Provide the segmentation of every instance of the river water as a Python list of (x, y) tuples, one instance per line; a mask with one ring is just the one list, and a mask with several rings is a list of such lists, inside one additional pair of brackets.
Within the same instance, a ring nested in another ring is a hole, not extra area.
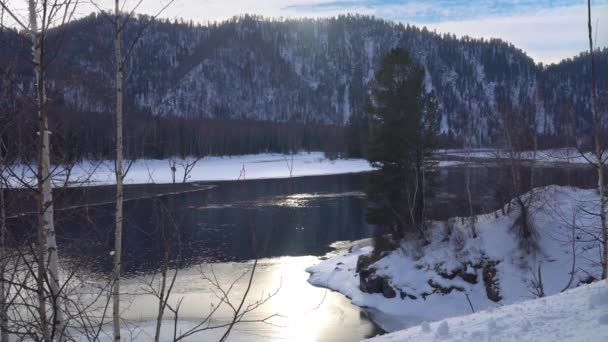
[[(368, 174), (363, 173), (283, 179), (203, 183), (180, 185), (151, 185), (126, 187), (125, 224), (123, 265), (126, 292), (135, 293), (159, 270), (161, 244), (155, 229), (162, 222), (158, 214), (161, 208), (170, 214), (172, 223), (179, 229), (180, 268), (174, 291), (175, 300), (183, 298), (181, 316), (182, 320), (194, 322), (207, 312), (212, 302), (217, 302), (216, 291), (203, 276), (215, 275), (224, 284), (229, 284), (251, 270), (255, 257), (259, 260), (248, 299), (253, 302), (272, 294), (271, 298), (248, 316), (255, 321), (274, 315), (267, 323), (251, 323), (236, 326), (235, 340), (357, 341), (383, 332), (369, 320), (366, 312), (353, 305), (342, 295), (309, 285), (305, 269), (333, 250), (329, 245), (338, 241), (363, 239), (371, 236), (374, 229), (365, 223), (365, 192)], [(56, 217), (61, 257), (80, 265), (84, 271), (98, 277), (106, 276), (111, 269), (113, 211), (111, 186), (85, 189), (73, 189), (57, 193)], [(428, 213), (434, 220), (467, 215), (468, 207), (462, 205), (464, 171), (463, 167), (448, 167), (437, 170)], [(500, 181), (505, 173), (488, 163), (471, 169), (471, 187), (476, 213), (496, 210), (500, 204)], [(582, 168), (543, 167), (536, 171), (535, 186), (553, 184), (591, 187), (596, 183), (593, 170)], [(132, 321), (155, 319), (156, 302), (153, 297), (141, 293), (133, 296), (124, 317)], [(237, 300), (245, 292), (247, 275), (234, 285), (231, 295)], [(215, 316), (219, 322), (229, 319), (229, 311), (221, 310)], [(27, 216), (9, 220), (10, 225), (19, 226), (28, 220)], [(524, 169), (522, 179), (529, 179), (529, 170)]]

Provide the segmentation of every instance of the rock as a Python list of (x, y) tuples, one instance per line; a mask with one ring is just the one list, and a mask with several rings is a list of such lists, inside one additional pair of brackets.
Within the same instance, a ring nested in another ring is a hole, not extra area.
[(432, 279), (431, 278), (428, 282), (429, 286), (430, 286), (434, 289), (433, 292), (434, 293), (448, 294), (455, 290), (457, 291), (464, 292), (464, 288), (457, 286), (450, 286), (446, 287), (436, 282)]
[(463, 272), (460, 276), (465, 282), (472, 284), (477, 284), (478, 280), (477, 274)]
[(360, 255), (357, 260), (356, 268), (356, 272), (359, 273), (366, 269), (370, 266), (375, 262), (378, 261), (375, 259), (371, 257), (373, 256), (367, 255)]
[[(459, 277), (468, 283), (473, 284), (477, 284), (478, 280), (477, 278), (477, 274), (469, 271), (468, 272), (469, 268), (467, 262), (460, 267), (454, 270), (450, 274), (439, 268), (439, 266), (435, 268), (437, 274), (446, 279), (452, 280), (457, 277)], [(471, 268), (474, 272), (475, 267), (471, 264)]]
[(392, 286), (391, 286), (388, 278), (384, 277), (382, 277), (382, 293), (385, 298), (394, 298), (396, 297), (396, 293)]
[(379, 277), (375, 277), (375, 268), (369, 269), (364, 269), (359, 272), (360, 280), (360, 290), (365, 293), (382, 293), (382, 283)]
[(399, 290), (400, 296), (401, 299), (410, 298), (408, 299), (416, 300), (417, 298), (416, 296), (409, 294), (403, 291), (404, 290)]
[(367, 293), (381, 293), (384, 297), (389, 298), (395, 298), (397, 294), (393, 288), (390, 283), (390, 278), (386, 276), (377, 276), (375, 273), (377, 269), (372, 268), (368, 269), (365, 269), (360, 272), (359, 273), (360, 286), (359, 287), (362, 292)]

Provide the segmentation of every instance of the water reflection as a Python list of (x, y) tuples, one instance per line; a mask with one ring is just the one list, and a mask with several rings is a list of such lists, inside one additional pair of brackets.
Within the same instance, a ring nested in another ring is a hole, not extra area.
[[(375, 336), (381, 331), (366, 317), (364, 312), (349, 303), (349, 300), (340, 294), (312, 286), (307, 283), (308, 274), (304, 271), (306, 267), (319, 261), (316, 257), (286, 257), (260, 260), (253, 281), (253, 287), (248, 296), (247, 305), (271, 295), (269, 300), (246, 316), (244, 320), (261, 320), (272, 316), (266, 323), (247, 323), (237, 325), (235, 329), (236, 340), (249, 340), (257, 338), (267, 341), (300, 341), (304, 342), (317, 341), (358, 341), (364, 338)], [(190, 267), (180, 271), (173, 298), (174, 302), (183, 297), (180, 316), (182, 320), (194, 322), (207, 312), (213, 303), (219, 303), (214, 293), (215, 289), (202, 279), (200, 272), (210, 273), (213, 266), (213, 273), (226, 287), (234, 280), (251, 269), (252, 262), (246, 263), (220, 263), (200, 269), (196, 267)], [(154, 313), (156, 301), (152, 297), (138, 294), (142, 279), (132, 279), (124, 284), (125, 292), (135, 294), (129, 299), (132, 303), (124, 315), (125, 319), (134, 321), (155, 319)], [(214, 324), (221, 324), (229, 321), (232, 312), (224, 305), (214, 316)], [(231, 290), (231, 298), (236, 301), (241, 298), (246, 288), (246, 279), (237, 283)], [(165, 319), (171, 320), (171, 315)]]

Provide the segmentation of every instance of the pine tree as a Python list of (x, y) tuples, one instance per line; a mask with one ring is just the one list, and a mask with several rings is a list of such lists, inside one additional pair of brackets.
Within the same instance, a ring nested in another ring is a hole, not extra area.
[(417, 231), (424, 237), (423, 229), (425, 204), (425, 196), (429, 182), (429, 156), (439, 131), (439, 118), (434, 94), (426, 92), (424, 84), (425, 69), (415, 62), (405, 49), (393, 49), (384, 57), (371, 85), (371, 91), (366, 110), (369, 118), (369, 132), (367, 158), (378, 170), (371, 175), (368, 193), (370, 204), (367, 213), (368, 223), (388, 228), (394, 239), (401, 239), (407, 231)]

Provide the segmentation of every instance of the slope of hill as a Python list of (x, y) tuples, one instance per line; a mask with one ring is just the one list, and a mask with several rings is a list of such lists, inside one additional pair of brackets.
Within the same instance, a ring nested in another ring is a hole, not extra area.
[[(392, 47), (406, 47), (427, 70), (426, 86), (437, 94), (442, 116), (442, 133), (456, 138), (461, 137), (468, 125), (472, 125), (471, 135), (478, 144), (486, 144), (500, 132), (501, 109), (508, 103), (536, 114), (539, 134), (559, 135), (575, 129), (586, 131), (590, 126), (589, 75), (588, 58), (584, 55), (549, 66), (538, 65), (522, 51), (500, 39), (482, 40), (435, 34), (424, 28), (394, 23), (366, 16), (349, 15), (325, 19), (274, 20), (251, 16), (237, 17), (222, 23), (205, 26), (151, 19), (143, 15), (127, 24), (123, 44), (129, 58), (126, 66), (127, 106), (132, 110), (160, 115), (173, 115), (196, 118), (246, 119), (330, 124), (341, 124), (361, 117), (369, 83), (383, 55)], [(110, 112), (114, 109), (112, 28), (108, 20), (101, 15), (92, 15), (66, 25), (60, 40), (49, 38), (49, 47), (61, 40), (62, 48), (49, 71), (54, 104), (85, 112)], [(27, 48), (18, 48), (23, 40), (4, 38), (10, 48), (0, 50), (0, 61), (15, 61), (14, 54), (27, 54)], [(20, 86), (26, 89), (33, 76), (28, 66), (20, 63)], [(608, 73), (608, 49), (598, 55), (598, 74)], [(608, 79), (599, 77), (600, 98), (605, 99)], [(131, 48), (131, 43), (148, 23), (145, 35)]]

